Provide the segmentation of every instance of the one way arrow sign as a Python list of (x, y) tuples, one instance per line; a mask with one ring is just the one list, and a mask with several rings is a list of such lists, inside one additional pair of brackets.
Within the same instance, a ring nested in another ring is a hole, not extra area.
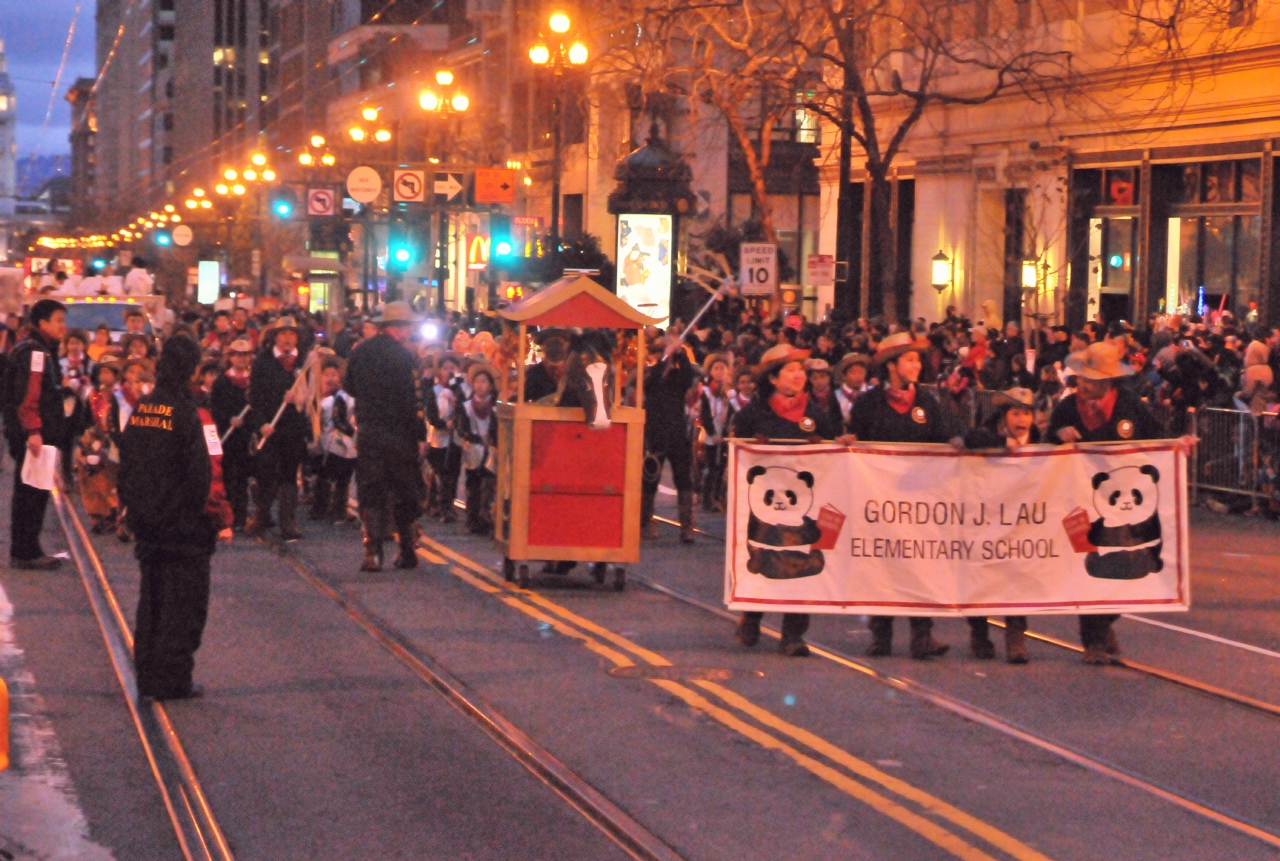
[(434, 179), (434, 188), (435, 200), (437, 204), (448, 204), (461, 202), (462, 193), (465, 188), (465, 177), (464, 173), (446, 172), (436, 172)]

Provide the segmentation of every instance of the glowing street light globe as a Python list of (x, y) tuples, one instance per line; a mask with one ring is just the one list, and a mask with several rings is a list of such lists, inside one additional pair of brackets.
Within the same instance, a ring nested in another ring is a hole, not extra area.
[(372, 122), (378, 118), (379, 112), (377, 108), (367, 107), (362, 110), (361, 115), (365, 121)]
[(546, 65), (550, 59), (550, 51), (547, 45), (539, 42), (534, 44), (529, 50), (529, 56), (531, 61), (537, 65)]
[(558, 34), (563, 34), (568, 32), (571, 27), (571, 21), (568, 15), (563, 12), (556, 12), (551, 14), (548, 20), (549, 26), (552, 31)]
[(311, 166), (314, 160), (312, 154), (305, 151), (298, 156), (299, 163), (305, 166)]
[(439, 97), (433, 91), (425, 90), (420, 93), (419, 100), (420, 107), (424, 110), (429, 111), (434, 111), (439, 109), (441, 101)]
[(452, 97), (451, 103), (454, 110), (460, 112), (465, 112), (469, 106), (469, 98), (462, 94), (457, 94)]
[(587, 47), (581, 42), (574, 42), (568, 52), (568, 58), (571, 64), (578, 65), (582, 65), (587, 62), (589, 54)]
[(349, 132), (350, 137), (356, 142), (362, 142), (366, 139), (367, 134), (363, 128), (357, 127), (352, 127)]
[(251, 158), (252, 163), (256, 166), (260, 167), (266, 164), (267, 159), (265, 155), (261, 153), (255, 153)]
[(269, 169), (264, 170), (262, 174), (262, 178), (264, 181), (271, 182), (276, 179), (276, 174), (273, 170)]
[(238, 183), (231, 187), (232, 192), (236, 195), (243, 195), (246, 191), (246, 187), (242, 184)]
[(321, 160), (322, 164), (326, 166), (333, 166), (336, 161), (336, 157), (330, 153), (326, 153), (322, 155)]
[(435, 79), (437, 84), (443, 87), (451, 86), (454, 80), (454, 76), (452, 72), (447, 70), (440, 70), (435, 73)]
[(380, 129), (375, 132), (374, 137), (375, 141), (382, 143), (388, 142), (392, 136), (390, 131), (385, 129)]
[(242, 175), (244, 179), (251, 182), (257, 180), (258, 176), (257, 172), (251, 168), (245, 170)]
[(234, 181), (239, 176), (236, 170), (229, 168), (224, 171), (223, 177), (229, 181)]
[(322, 147), (325, 145), (326, 141), (322, 135), (317, 134), (310, 137), (310, 142), (313, 147)]
[(195, 198), (201, 198), (205, 196), (205, 190), (202, 188), (195, 188), (192, 193)]

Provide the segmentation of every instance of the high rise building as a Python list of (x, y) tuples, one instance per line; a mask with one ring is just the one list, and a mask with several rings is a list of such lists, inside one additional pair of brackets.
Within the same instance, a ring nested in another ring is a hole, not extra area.
[(14, 213), (16, 189), (16, 100), (14, 87), (8, 75), (3, 39), (0, 39), (0, 218), (10, 217)]

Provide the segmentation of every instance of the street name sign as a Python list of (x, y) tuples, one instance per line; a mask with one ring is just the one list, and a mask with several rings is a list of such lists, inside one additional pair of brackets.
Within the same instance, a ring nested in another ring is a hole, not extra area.
[(189, 245), (193, 241), (194, 235), (192, 228), (185, 224), (179, 224), (172, 230), (172, 238), (175, 245), (182, 247)]
[(367, 166), (359, 166), (351, 171), (347, 178), (346, 185), (348, 195), (354, 200), (361, 203), (372, 203), (378, 197), (382, 190), (382, 179), (376, 170)]

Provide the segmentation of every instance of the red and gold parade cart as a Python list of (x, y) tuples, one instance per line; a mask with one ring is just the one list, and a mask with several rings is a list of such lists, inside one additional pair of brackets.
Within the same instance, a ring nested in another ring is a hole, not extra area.
[[(612, 586), (619, 591), (625, 589), (625, 565), (639, 561), (641, 480), (644, 449), (643, 374), (639, 374), (634, 407), (621, 404), (626, 371), (620, 349), (609, 355), (590, 354), (593, 386), (586, 388), (590, 408), (524, 403), (530, 331), (539, 328), (636, 331), (635, 367), (645, 368), (644, 327), (662, 321), (645, 316), (585, 276), (569, 276), (497, 313), (518, 325), (517, 380), (512, 402), (498, 405), (497, 498), (494, 535), (504, 551), (504, 576), (527, 588), (530, 582), (530, 562), (589, 563), (597, 584), (604, 584), (612, 571)], [(611, 373), (601, 376), (611, 364)]]

